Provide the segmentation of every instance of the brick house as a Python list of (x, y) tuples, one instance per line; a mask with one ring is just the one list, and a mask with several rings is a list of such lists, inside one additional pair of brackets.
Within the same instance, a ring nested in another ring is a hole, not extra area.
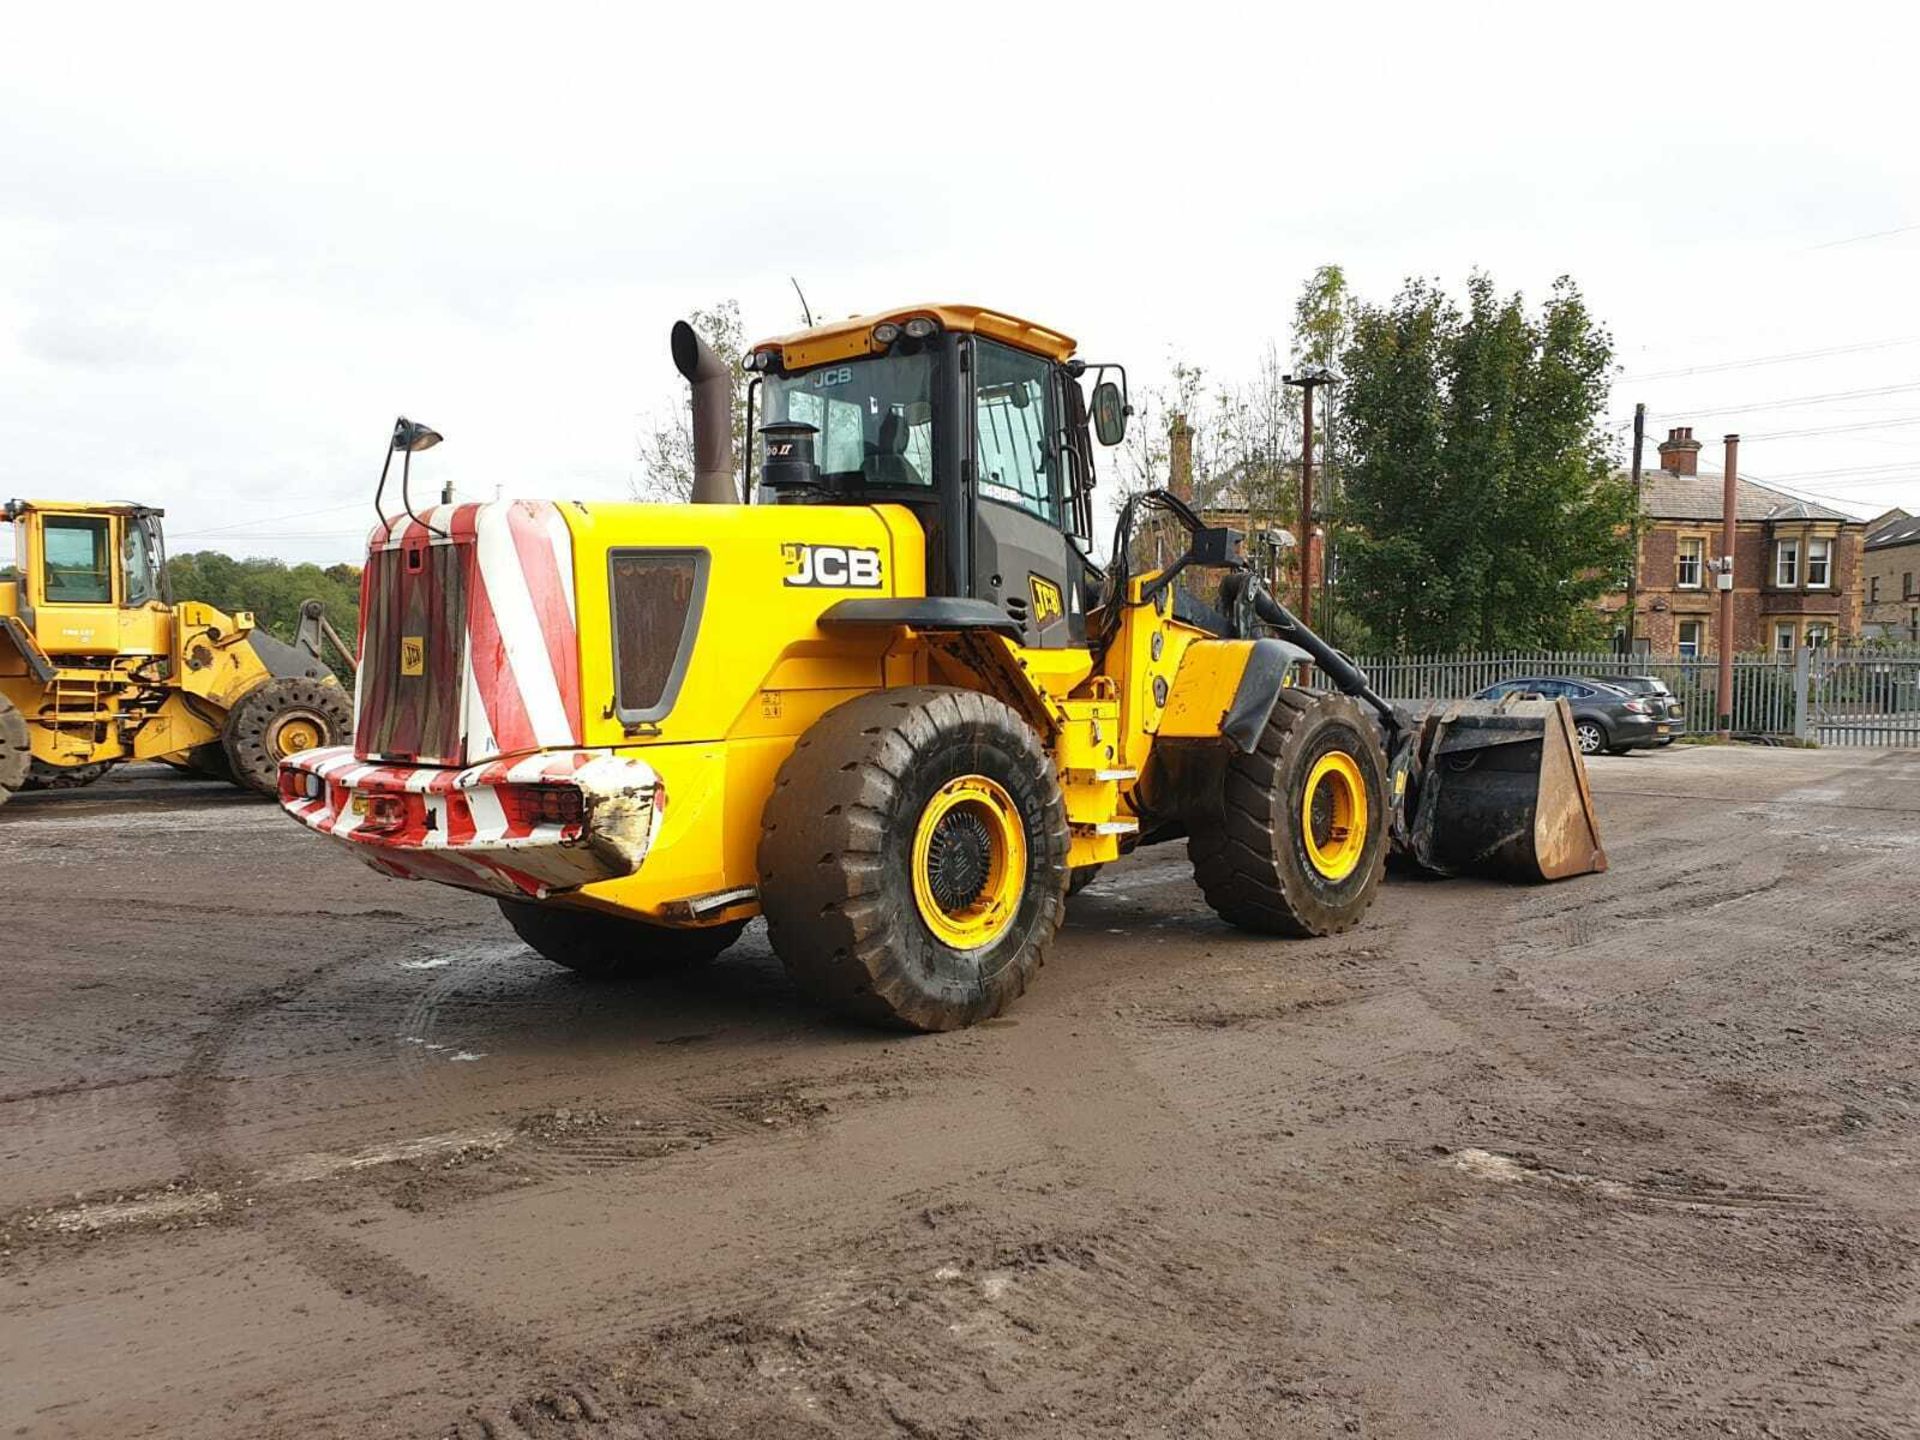
[(1920, 519), (1895, 508), (1869, 522), (1863, 548), (1862, 638), (1920, 643)]
[[(1862, 554), (1866, 526), (1853, 517), (1751, 481), (1736, 481), (1736, 557), (1734, 571), (1735, 652), (1782, 651), (1847, 641), (1861, 635)], [(1709, 562), (1721, 551), (1723, 473), (1698, 467), (1700, 444), (1686, 427), (1673, 429), (1658, 447), (1660, 468), (1644, 471), (1634, 649), (1640, 653), (1698, 655), (1718, 654), (1719, 594)], [(1624, 642), (1629, 594), (1621, 590), (1602, 602)]]

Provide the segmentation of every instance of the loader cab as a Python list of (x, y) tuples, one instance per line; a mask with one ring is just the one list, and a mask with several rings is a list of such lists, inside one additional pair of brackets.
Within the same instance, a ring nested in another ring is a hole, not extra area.
[(985, 600), (1018, 624), (1025, 645), (1051, 649), (1083, 644), (1096, 575), (1090, 563), (1093, 473), (1088, 406), (1071, 340), (1037, 325), (973, 307), (937, 306), (859, 318), (762, 344), (749, 354), (751, 421), (764, 441), (761, 504), (900, 504), (914, 513), (927, 536), (928, 595)]
[(135, 505), (86, 505), (52, 502), (12, 501), (0, 512), (12, 533), (14, 576), (10, 609), (46, 655), (75, 657), (167, 654), (171, 638), (171, 617), (159, 509)]

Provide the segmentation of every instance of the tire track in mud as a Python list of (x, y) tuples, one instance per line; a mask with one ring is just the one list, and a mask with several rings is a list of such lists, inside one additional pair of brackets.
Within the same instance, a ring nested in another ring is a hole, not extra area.
[[(471, 1305), (372, 1246), (356, 1241), (300, 1214), (297, 1202), (258, 1209), (248, 1215), (248, 1223), (268, 1243), (343, 1297), (366, 1303), (444, 1346), (464, 1362), (485, 1364), (524, 1377), (529, 1393), (543, 1384), (574, 1396), (579, 1413), (605, 1415), (591, 1388), (571, 1379), (581, 1369), (572, 1356), (554, 1353), (542, 1338)], [(244, 1190), (256, 1174), (228, 1148), (224, 1062), (237, 1037), (256, 1020), (297, 1000), (322, 983), (359, 964), (391, 956), (387, 946), (370, 946), (315, 967), (299, 978), (250, 992), (221, 1009), (193, 1046), (162, 1115), (195, 1182), (211, 1191)], [(502, 1440), (523, 1433), (507, 1412), (491, 1413), (483, 1400), (471, 1407), (483, 1434)]]

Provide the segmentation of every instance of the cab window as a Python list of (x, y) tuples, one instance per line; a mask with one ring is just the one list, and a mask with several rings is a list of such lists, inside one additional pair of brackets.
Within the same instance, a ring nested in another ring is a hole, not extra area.
[(981, 497), (1015, 505), (1053, 524), (1058, 524), (1058, 505), (1050, 458), (1050, 365), (1044, 360), (989, 341), (976, 341), (976, 470)]
[(122, 548), (122, 579), (124, 603), (129, 606), (144, 605), (161, 598), (157, 562), (150, 540), (146, 522), (135, 518), (126, 524)]
[(57, 604), (112, 604), (110, 525), (106, 517), (46, 516), (41, 521), (45, 601)]

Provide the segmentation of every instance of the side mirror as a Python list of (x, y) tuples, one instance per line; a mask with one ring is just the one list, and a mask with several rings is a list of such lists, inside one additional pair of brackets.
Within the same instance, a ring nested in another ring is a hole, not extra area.
[(1094, 388), (1091, 406), (1095, 432), (1101, 444), (1109, 447), (1119, 444), (1124, 437), (1130, 408), (1124, 400), (1119, 386), (1111, 381), (1103, 381)]

